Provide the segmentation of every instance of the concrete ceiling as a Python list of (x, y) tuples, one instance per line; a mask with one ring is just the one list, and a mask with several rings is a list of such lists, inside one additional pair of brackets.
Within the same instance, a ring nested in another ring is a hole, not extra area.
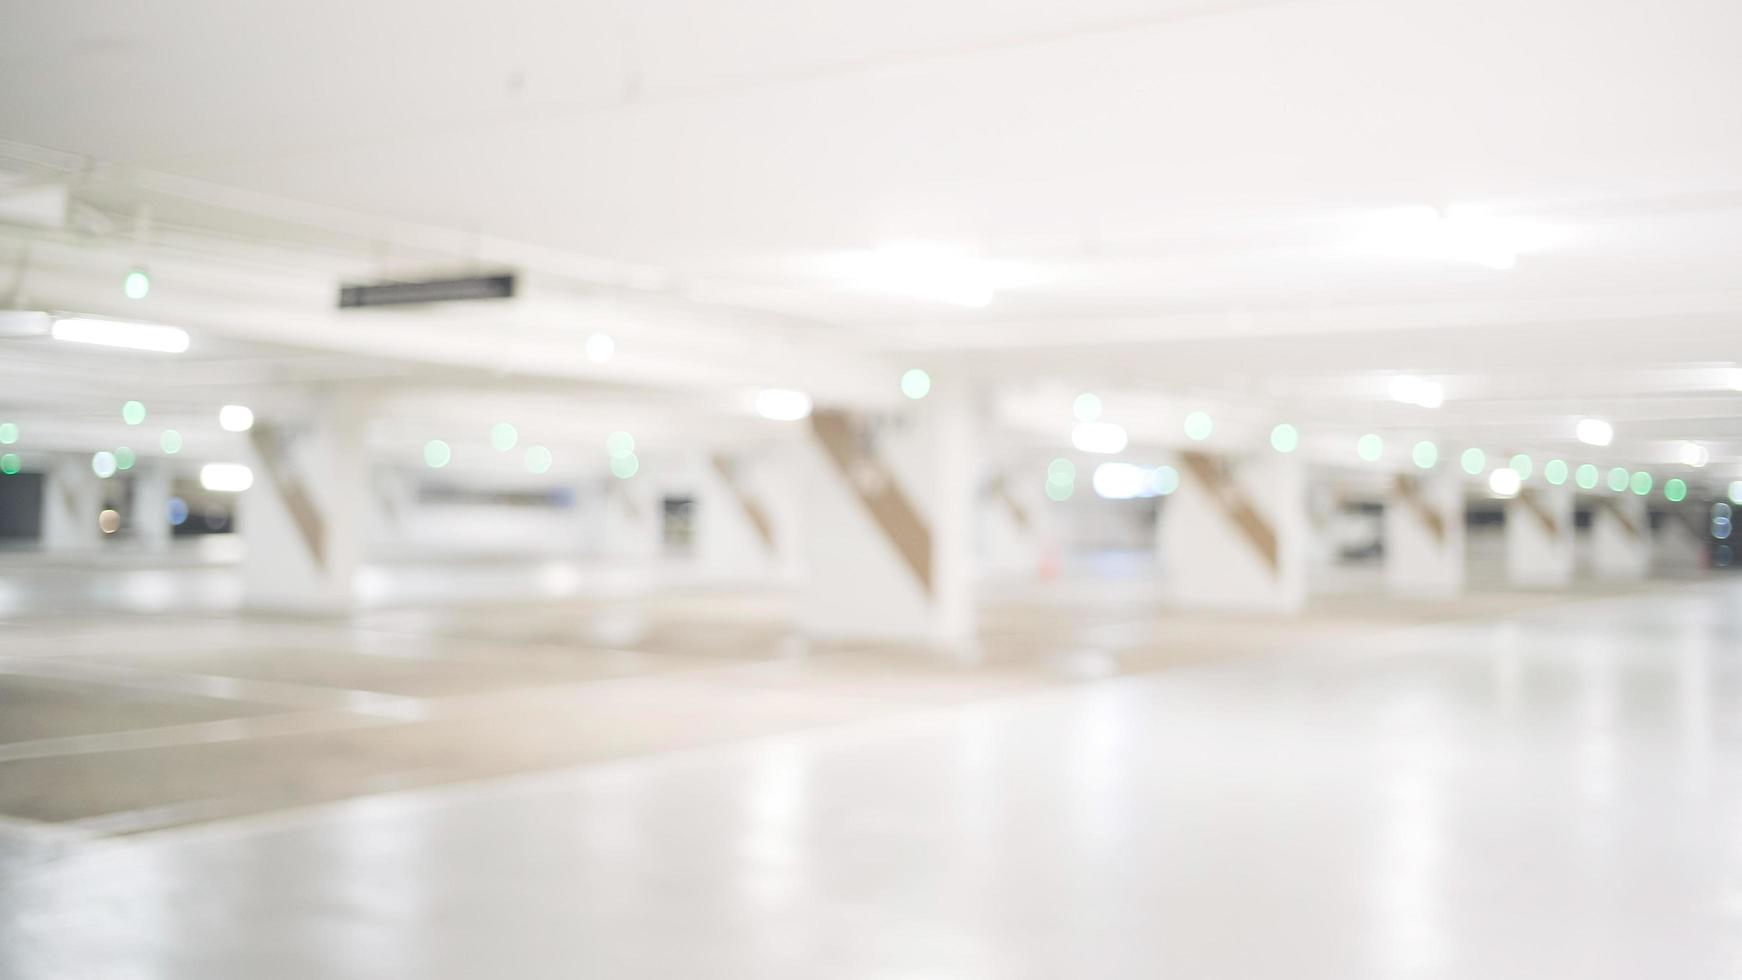
[[(721, 400), (747, 385), (788, 383), (850, 401), (893, 390), (892, 373), (910, 363), (1012, 389), (1097, 387), (1135, 407), (1154, 394), (1337, 430), (1435, 431), (1445, 438), (1555, 451), (1585, 413), (1617, 421), (1617, 451), (1650, 463), (1692, 438), (1713, 450), (1713, 474), (1742, 468), (1742, 399), (1728, 372), (1742, 357), (1742, 126), (1735, 126), (1742, 6), (1721, 0), (1645, 5), (1617, 0), (1407, 0), (1388, 2), (970, 2), (478, 2), (122, 5), (74, 1), (9, 9), (0, 43), (0, 162), (16, 188), (68, 185), (75, 206), (65, 227), (0, 229), (7, 256), (33, 255), (24, 294), (40, 306), (135, 314), (114, 288), (126, 266), (149, 261), (156, 284), (147, 314), (234, 341), (659, 391), (705, 389)], [(529, 270), (539, 288), (509, 311), (443, 311), (357, 323), (330, 309), (337, 279), (498, 264)], [(910, 295), (864, 270), (911, 247), (944, 278), (955, 263), (995, 293), (974, 308)], [(1443, 379), (1448, 403), (1434, 413), (1386, 402), (1380, 378), (1399, 370)], [(620, 338), (620, 359), (600, 367), (578, 355), (579, 339), (601, 328)]]

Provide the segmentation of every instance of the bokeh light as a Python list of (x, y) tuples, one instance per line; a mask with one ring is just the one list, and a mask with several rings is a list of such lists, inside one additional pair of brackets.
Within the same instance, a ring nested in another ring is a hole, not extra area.
[(613, 459), (622, 458), (633, 454), (635, 447), (635, 441), (631, 433), (623, 431), (616, 431), (609, 434), (604, 442), (608, 455)]
[(236, 432), (243, 432), (251, 429), (255, 420), (254, 413), (249, 407), (235, 404), (228, 404), (221, 407), (218, 416), (220, 425), (225, 431)]
[(1632, 474), (1630, 481), (1630, 487), (1635, 494), (1643, 496), (1650, 493), (1653, 485), (1653, 478), (1648, 472), (1639, 471)]
[(632, 452), (621, 456), (614, 457), (609, 464), (612, 474), (620, 479), (628, 479), (634, 476), (639, 470), (639, 460)]
[(1586, 490), (1594, 489), (1598, 484), (1600, 476), (1598, 468), (1591, 464), (1580, 464), (1575, 473), (1575, 480), (1579, 487)]
[(552, 452), (543, 446), (537, 445), (527, 448), (523, 460), (525, 468), (533, 474), (544, 474), (551, 469), (553, 461)]
[(10, 453), (0, 454), (0, 474), (9, 475), (16, 475), (21, 470), (21, 457), (16, 453)]
[(1679, 502), (1685, 499), (1687, 495), (1687, 487), (1684, 481), (1678, 478), (1671, 478), (1665, 482), (1663, 491), (1665, 498), (1672, 502)]
[(160, 447), (165, 454), (173, 455), (180, 452), (183, 447), (183, 439), (180, 433), (174, 429), (165, 429), (161, 435), (160, 440)]
[(1273, 449), (1280, 453), (1291, 453), (1297, 449), (1299, 444), (1299, 436), (1298, 431), (1293, 425), (1286, 423), (1275, 425), (1270, 434), (1270, 442)]
[(426, 442), (423, 451), (423, 457), (427, 467), (438, 469), (444, 467), (451, 461), (452, 457), (451, 447), (444, 441), (437, 439)]
[(94, 474), (100, 478), (106, 479), (113, 476), (117, 468), (117, 462), (114, 454), (108, 451), (99, 451), (93, 454), (91, 461), (91, 467)]
[(1742, 479), (1729, 484), (1728, 491), (1728, 497), (1733, 504), (1742, 505)]
[(1169, 495), (1177, 490), (1180, 482), (1180, 475), (1173, 466), (1163, 465), (1151, 472), (1149, 480), (1150, 488), (1156, 495), (1164, 496)]
[(1377, 461), (1383, 453), (1383, 439), (1376, 434), (1370, 433), (1361, 436), (1356, 445), (1357, 455), (1363, 460), (1369, 462)]
[(123, 292), (127, 298), (136, 300), (145, 298), (149, 293), (151, 285), (149, 274), (141, 269), (133, 269), (124, 276), (123, 285)]
[(116, 510), (106, 509), (99, 514), (98, 522), (100, 530), (105, 534), (113, 534), (120, 528), (121, 522), (120, 514)]
[(1045, 491), (1048, 498), (1056, 502), (1060, 502), (1070, 499), (1074, 492), (1074, 483), (1066, 482), (1062, 483), (1049, 480), (1046, 485)]
[(1559, 486), (1565, 483), (1568, 477), (1569, 467), (1565, 461), (1557, 458), (1548, 460), (1544, 465), (1543, 470), (1544, 478), (1550, 485)]
[(505, 421), (494, 424), (489, 432), (489, 440), (492, 448), (500, 452), (506, 452), (514, 448), (518, 440), (518, 433), (516, 428), (511, 424)]
[(146, 416), (146, 407), (140, 402), (133, 399), (124, 403), (121, 413), (123, 421), (129, 425), (137, 425), (142, 423)]
[(1196, 441), (1203, 441), (1209, 437), (1213, 429), (1213, 421), (1208, 413), (1201, 411), (1192, 411), (1184, 418), (1184, 430), (1189, 439)]
[(613, 359), (616, 349), (615, 339), (607, 333), (593, 333), (586, 340), (584, 344), (585, 355), (592, 363), (605, 363)]
[(19, 428), (16, 423), (9, 422), (4, 423), (0, 423), (0, 445), (8, 445), (15, 444), (19, 437)]
[(1048, 464), (1047, 479), (1048, 484), (1058, 484), (1071, 485), (1075, 483), (1077, 471), (1075, 464), (1069, 459), (1061, 457), (1053, 460)]
[(1472, 447), (1464, 450), (1460, 457), (1460, 466), (1467, 474), (1474, 475), (1480, 474), (1485, 468), (1486, 464), (1485, 452), (1481, 449)]
[(1100, 398), (1095, 394), (1085, 392), (1077, 396), (1073, 403), (1073, 412), (1076, 419), (1082, 422), (1096, 422), (1102, 414), (1102, 404)]
[(1621, 492), (1627, 489), (1629, 478), (1628, 471), (1622, 467), (1615, 467), (1610, 470), (1607, 476), (1607, 485), (1611, 491)]
[(1522, 479), (1515, 469), (1509, 467), (1496, 469), (1490, 473), (1488, 482), (1491, 492), (1498, 496), (1505, 497), (1515, 496), (1521, 488)]
[(117, 468), (124, 471), (129, 470), (135, 465), (137, 457), (133, 450), (124, 446), (117, 448), (114, 452)]
[(904, 396), (913, 400), (918, 400), (926, 397), (932, 386), (931, 378), (927, 372), (919, 368), (911, 368), (903, 373), (899, 383), (900, 389)]
[(1437, 447), (1433, 442), (1424, 440), (1416, 443), (1412, 448), (1411, 457), (1415, 465), (1422, 469), (1429, 469), (1435, 466), (1438, 460), (1438, 452)]
[(171, 497), (168, 501), (166, 507), (166, 516), (169, 523), (173, 526), (181, 526), (188, 520), (189, 510), (187, 503), (181, 497)]
[(1534, 469), (1533, 459), (1528, 455), (1522, 453), (1512, 456), (1507, 466), (1516, 473), (1521, 481), (1528, 480), (1532, 474)]

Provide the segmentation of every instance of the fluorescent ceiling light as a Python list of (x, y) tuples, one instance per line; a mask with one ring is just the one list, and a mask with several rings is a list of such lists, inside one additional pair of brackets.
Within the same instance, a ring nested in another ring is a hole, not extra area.
[(200, 473), (200, 481), (203, 488), (216, 492), (240, 492), (249, 489), (253, 482), (253, 473), (247, 465), (230, 463), (212, 463), (202, 466)]
[(1121, 426), (1106, 422), (1084, 422), (1076, 425), (1072, 431), (1072, 443), (1079, 451), (1101, 454), (1111, 454), (1123, 451), (1128, 443), (1127, 433)]
[(219, 412), (219, 424), (224, 430), (232, 432), (241, 432), (250, 430), (254, 422), (254, 413), (246, 406), (232, 404), (223, 406)]
[(604, 363), (610, 361), (614, 355), (616, 346), (614, 340), (610, 335), (603, 333), (594, 333), (587, 338), (584, 345), (585, 353), (588, 360), (594, 363)]
[(1392, 377), (1387, 387), (1390, 397), (1397, 401), (1426, 408), (1437, 408), (1443, 404), (1443, 386), (1439, 383), (1411, 375), (1399, 375)]
[(1610, 445), (1613, 438), (1613, 429), (1610, 424), (1601, 420), (1588, 418), (1579, 421), (1576, 426), (1575, 433), (1578, 440), (1586, 444), (1600, 447)]
[(990, 267), (983, 260), (963, 251), (943, 246), (919, 245), (888, 246), (857, 254), (847, 259), (842, 270), (845, 276), (864, 289), (895, 294), (921, 300), (978, 308), (988, 306), (995, 296)]
[(764, 389), (757, 393), (754, 400), (755, 411), (764, 418), (783, 421), (793, 421), (803, 419), (810, 415), (812, 408), (812, 400), (808, 395), (800, 391), (784, 389)]
[(1514, 496), (1519, 492), (1522, 481), (1518, 472), (1508, 466), (1494, 470), (1490, 475), (1488, 481), (1491, 492), (1502, 497), (1509, 497)]
[(1106, 499), (1131, 499), (1149, 494), (1150, 471), (1143, 467), (1128, 463), (1111, 462), (1097, 465), (1092, 477), (1092, 485), (1096, 494)]
[(189, 348), (189, 336), (186, 331), (173, 327), (129, 321), (74, 317), (55, 319), (50, 333), (56, 340), (128, 349), (169, 353), (181, 353)]
[(1678, 457), (1682, 464), (1695, 468), (1704, 467), (1709, 462), (1710, 454), (1706, 447), (1700, 444), (1692, 442), (1682, 442), (1679, 448)]
[(1514, 268), (1520, 254), (1541, 249), (1555, 243), (1561, 235), (1550, 227), (1526, 219), (1504, 217), (1466, 208), (1453, 208), (1444, 213), (1433, 207), (1420, 206), (1395, 209), (1383, 215), (1375, 223), (1367, 245), (1376, 252), (1422, 260), (1472, 263), (1498, 270)]

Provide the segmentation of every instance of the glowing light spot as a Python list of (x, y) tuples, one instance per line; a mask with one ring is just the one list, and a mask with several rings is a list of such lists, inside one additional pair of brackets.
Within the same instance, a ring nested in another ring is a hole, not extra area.
[(1607, 476), (1607, 485), (1611, 491), (1621, 492), (1627, 489), (1629, 478), (1628, 471), (1622, 467), (1615, 467), (1610, 470)]
[(1101, 454), (1111, 454), (1120, 452), (1125, 449), (1128, 443), (1128, 436), (1123, 427), (1107, 422), (1080, 422), (1072, 429), (1072, 445), (1080, 451)]
[(7, 445), (15, 444), (19, 437), (19, 428), (15, 423), (8, 422), (4, 423), (0, 423), (0, 444)]
[(1273, 449), (1280, 453), (1291, 453), (1299, 447), (1299, 432), (1292, 424), (1282, 423), (1273, 428), (1270, 435), (1270, 442)]
[(1733, 504), (1742, 505), (1742, 479), (1729, 484), (1728, 489), (1728, 497)]
[(1411, 457), (1415, 465), (1422, 469), (1429, 469), (1435, 466), (1438, 460), (1438, 452), (1437, 447), (1433, 442), (1424, 440), (1416, 443), (1412, 448)]
[(1061, 457), (1053, 460), (1049, 463), (1047, 473), (1047, 484), (1058, 484), (1071, 485), (1075, 482), (1077, 473), (1076, 466), (1071, 460)]
[(452, 457), (451, 447), (444, 441), (438, 439), (426, 442), (423, 451), (423, 457), (427, 467), (437, 469), (444, 467), (451, 461)]
[(1389, 395), (1395, 400), (1404, 403), (1426, 408), (1436, 408), (1443, 404), (1443, 386), (1436, 382), (1409, 375), (1397, 375), (1392, 378), (1388, 384)]
[(254, 413), (245, 405), (223, 405), (219, 412), (219, 424), (225, 431), (236, 432), (248, 431), (254, 425)]
[(1150, 475), (1150, 487), (1154, 494), (1161, 496), (1169, 495), (1177, 490), (1180, 482), (1180, 476), (1177, 470), (1172, 466), (1164, 465), (1155, 469)]
[(1102, 402), (1097, 395), (1085, 392), (1077, 396), (1073, 403), (1073, 412), (1076, 419), (1081, 422), (1096, 422), (1102, 414)]
[(1529, 479), (1533, 471), (1533, 461), (1529, 455), (1520, 453), (1511, 457), (1508, 465), (1519, 477), (1521, 481)]
[(137, 458), (133, 450), (127, 447), (118, 447), (114, 452), (117, 469), (125, 471), (130, 469), (136, 464)]
[(203, 488), (216, 492), (240, 492), (252, 487), (253, 477), (251, 469), (244, 464), (226, 463), (212, 463), (202, 466), (200, 472), (200, 483)]
[(166, 506), (166, 516), (169, 523), (173, 526), (181, 526), (187, 521), (189, 514), (189, 507), (181, 497), (171, 497)]
[(1060, 502), (1070, 499), (1074, 492), (1074, 483), (1064, 483), (1054, 482), (1049, 480), (1046, 485), (1045, 491), (1048, 498), (1056, 502)]
[(611, 360), (615, 354), (616, 346), (613, 336), (603, 333), (593, 333), (586, 340), (584, 346), (586, 358), (593, 363), (605, 363)]
[(1560, 459), (1550, 459), (1544, 464), (1543, 471), (1544, 479), (1550, 484), (1556, 486), (1562, 485), (1566, 482), (1569, 472), (1568, 464)]
[(613, 459), (625, 457), (633, 454), (635, 447), (635, 440), (630, 433), (623, 431), (617, 431), (609, 434), (604, 442), (608, 455)]
[(113, 476), (117, 468), (117, 461), (113, 453), (106, 451), (100, 451), (93, 454), (91, 461), (91, 467), (94, 474), (100, 478), (106, 479)]
[(499, 422), (492, 426), (489, 435), (489, 442), (494, 449), (500, 452), (506, 452), (514, 448), (518, 440), (518, 434), (516, 428), (508, 422)]
[(533, 474), (544, 474), (551, 469), (553, 462), (552, 452), (545, 447), (536, 445), (528, 448), (525, 452), (523, 460), (525, 468)]
[(1682, 442), (1678, 450), (1678, 459), (1684, 465), (1695, 468), (1701, 468), (1707, 465), (1710, 459), (1709, 450), (1703, 445), (1692, 442)]
[(1608, 446), (1613, 440), (1613, 427), (1608, 423), (1601, 420), (1588, 418), (1579, 421), (1575, 428), (1575, 434), (1579, 441), (1594, 446)]
[(161, 435), (160, 440), (160, 447), (165, 454), (172, 455), (179, 453), (183, 446), (183, 438), (177, 430), (171, 429), (165, 429)]
[(1460, 466), (1467, 474), (1476, 475), (1482, 472), (1486, 465), (1486, 459), (1484, 451), (1478, 448), (1468, 448), (1460, 456)]
[(1676, 478), (1671, 478), (1665, 482), (1663, 491), (1665, 498), (1672, 502), (1679, 502), (1685, 499), (1687, 495), (1687, 486), (1683, 480)]
[(1377, 461), (1383, 453), (1383, 439), (1376, 434), (1369, 433), (1360, 437), (1356, 447), (1357, 455), (1363, 460), (1369, 462)]
[(0, 454), (0, 474), (9, 475), (16, 475), (21, 470), (21, 457), (16, 453), (10, 453)]
[(610, 463), (610, 468), (613, 475), (620, 479), (628, 479), (634, 476), (639, 470), (639, 460), (632, 452), (612, 459)]
[(1635, 494), (1643, 496), (1650, 493), (1653, 485), (1653, 478), (1648, 472), (1638, 471), (1633, 474), (1630, 481), (1630, 487)]
[(137, 425), (142, 423), (146, 416), (146, 408), (140, 401), (130, 400), (123, 404), (121, 415), (124, 422), (129, 425)]
[(1499, 468), (1490, 473), (1488, 482), (1490, 490), (1497, 496), (1508, 497), (1516, 495), (1520, 490), (1522, 479), (1515, 469), (1508, 468)]
[(123, 281), (123, 292), (127, 298), (136, 300), (145, 298), (149, 293), (151, 286), (149, 274), (141, 269), (133, 269), (126, 274)]
[(1600, 475), (1597, 467), (1591, 464), (1580, 464), (1575, 473), (1575, 480), (1579, 487), (1586, 490), (1594, 489), (1598, 485)]
[(811, 398), (803, 392), (789, 389), (764, 389), (757, 393), (754, 400), (755, 411), (764, 418), (780, 421), (794, 421), (806, 418), (811, 414), (813, 404)]
[(105, 534), (113, 534), (120, 528), (121, 522), (120, 514), (112, 509), (105, 509), (99, 514), (98, 521), (100, 530)]
[(1184, 422), (1184, 430), (1189, 439), (1196, 441), (1202, 441), (1208, 438), (1213, 430), (1213, 421), (1209, 415), (1202, 411), (1193, 411), (1186, 416)]
[(918, 368), (912, 368), (902, 374), (899, 384), (902, 394), (911, 400), (918, 400), (926, 397), (932, 386), (931, 378), (927, 372)]
[(1149, 473), (1142, 467), (1127, 463), (1103, 463), (1096, 467), (1091, 482), (1096, 494), (1107, 499), (1131, 499), (1142, 495), (1147, 487)]

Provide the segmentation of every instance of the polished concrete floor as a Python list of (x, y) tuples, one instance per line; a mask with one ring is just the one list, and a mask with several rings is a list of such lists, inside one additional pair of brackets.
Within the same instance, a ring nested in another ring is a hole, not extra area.
[(0, 977), (1411, 977), (1742, 977), (1742, 581), (1720, 579), (1611, 594), (1492, 593), (1447, 606), (1329, 597), (1298, 621), (1182, 615), (1103, 588), (989, 604), (983, 645), (952, 660), (915, 649), (803, 643), (774, 595), (707, 592), (370, 611), (349, 622), (272, 621), (190, 612), (0, 615)]

